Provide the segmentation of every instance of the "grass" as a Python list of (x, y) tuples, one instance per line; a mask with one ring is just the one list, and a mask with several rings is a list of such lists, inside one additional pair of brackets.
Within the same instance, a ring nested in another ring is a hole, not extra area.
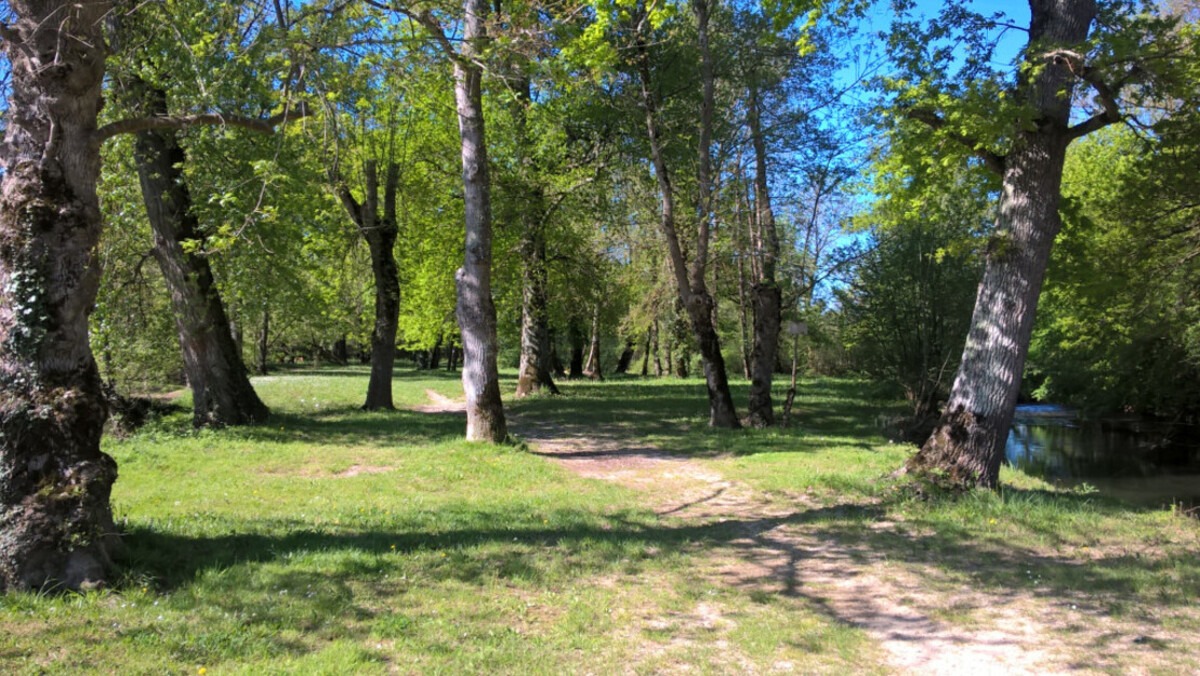
[[(777, 670), (855, 672), (881, 670), (880, 649), (811, 596), (738, 588), (714, 578), (713, 555), (740, 547), (748, 529), (790, 524), (928, 574), (931, 590), (966, 583), (987, 589), (1029, 589), (1106, 604), (1106, 612), (1168, 626), (1178, 634), (1200, 629), (1188, 607), (1200, 594), (1195, 521), (1053, 488), (1022, 476), (1006, 474), (1007, 489), (951, 502), (925, 503), (908, 498), (887, 475), (910, 451), (880, 438), (873, 421), (896, 406), (871, 400), (855, 380), (805, 382), (793, 428), (762, 431), (707, 430), (702, 382), (622, 380), (566, 384), (567, 395), (509, 402), (509, 409), (523, 419), (619, 440), (639, 440), (691, 458), (799, 510), (778, 518), (697, 522), (654, 515), (643, 492), (578, 477), (517, 445), (494, 447), (461, 442), (463, 419), (454, 414), (369, 413), (358, 410), (368, 374), (360, 368), (289, 372), (255, 381), (273, 414), (267, 425), (195, 432), (183, 412), (155, 422), (130, 438), (104, 441), (121, 468), (112, 501), (129, 549), (120, 581), (109, 589), (85, 594), (16, 594), (0, 597), (0, 673), (368, 673), (411, 672), (592, 673), (694, 670), (717, 673)], [(427, 388), (453, 398), (461, 391), (457, 376), (397, 370), (395, 394), (399, 406), (425, 403)], [(945, 617), (969, 625), (972, 613), (953, 605)]]

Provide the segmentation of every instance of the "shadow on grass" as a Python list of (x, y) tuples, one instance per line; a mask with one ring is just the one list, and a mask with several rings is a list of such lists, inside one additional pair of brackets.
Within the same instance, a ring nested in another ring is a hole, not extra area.
[(347, 405), (339, 406), (333, 405), (311, 412), (300, 412), (273, 410), (267, 422), (213, 430), (198, 430), (193, 427), (190, 414), (177, 414), (157, 422), (147, 434), (183, 438), (204, 434), (217, 434), (226, 437), (255, 443), (262, 442), (284, 444), (297, 442), (315, 445), (374, 445), (389, 447), (404, 444), (443, 443), (462, 439), (466, 415), (460, 412), (428, 413), (403, 409), (367, 412), (356, 406)]
[(426, 413), (404, 410), (373, 412), (364, 412), (356, 408), (331, 408), (319, 413), (306, 414), (286, 413), (273, 413), (268, 424), (239, 428), (238, 435), (250, 440), (280, 443), (301, 442), (325, 445), (360, 445), (375, 444), (383, 446), (429, 442), (436, 443), (453, 441), (463, 438), (464, 415), (460, 413)]
[[(873, 450), (872, 438), (884, 442), (874, 420), (882, 413), (893, 413), (898, 407), (894, 402), (865, 400), (867, 386), (858, 381), (842, 380), (801, 384), (790, 428), (726, 430), (708, 428), (708, 401), (703, 380), (647, 379), (625, 378), (615, 382), (596, 383), (577, 381), (561, 385), (565, 395), (532, 397), (507, 404), (514, 417), (516, 430), (534, 440), (555, 434), (584, 437), (610, 443), (627, 442), (643, 446), (648, 439), (662, 452), (695, 457), (783, 452), (812, 452), (834, 444)], [(748, 384), (739, 382), (733, 386), (735, 401), (745, 401)], [(780, 391), (776, 398), (777, 407), (784, 397)]]
[[(515, 577), (538, 583), (545, 563), (561, 558), (570, 559), (572, 569), (582, 577), (627, 559), (632, 548), (648, 547), (661, 554), (696, 551), (727, 544), (790, 524), (810, 524), (850, 519), (863, 520), (881, 516), (879, 506), (839, 505), (800, 511), (783, 516), (726, 520), (704, 524), (677, 524), (630, 512), (603, 515), (580, 511), (560, 511), (550, 516), (553, 526), (506, 511), (452, 509), (423, 514), (421, 524), (398, 523), (394, 528), (375, 528), (334, 532), (317, 529), (305, 521), (231, 522), (230, 526), (262, 527), (260, 532), (238, 532), (209, 536), (189, 536), (146, 526), (132, 526), (125, 535), (127, 568), (133, 579), (152, 579), (162, 592), (188, 586), (204, 571), (219, 571), (234, 566), (286, 560), (301, 554), (349, 553), (383, 556), (431, 553), (447, 553), (447, 561), (435, 561), (426, 575), (432, 579), (476, 583), (496, 577)], [(377, 573), (386, 560), (353, 558), (352, 569), (332, 571), (335, 576), (354, 576)], [(511, 523), (506, 527), (484, 527), (478, 524)], [(458, 528), (441, 528), (450, 523), (463, 524)]]
[[(983, 537), (969, 529), (937, 521), (935, 530), (916, 518), (907, 530), (876, 527), (890, 509), (886, 504), (843, 503), (760, 518), (737, 518), (690, 525), (626, 512), (603, 516), (585, 512), (560, 512), (552, 515), (552, 527), (510, 511), (450, 510), (425, 514), (423, 522), (345, 532), (323, 532), (302, 521), (264, 523), (271, 531), (193, 537), (136, 526), (127, 535), (131, 570), (154, 579), (166, 590), (186, 585), (201, 571), (279, 560), (304, 552), (354, 552), (379, 555), (443, 552), (453, 556), (427, 573), (433, 578), (472, 583), (496, 577), (518, 577), (537, 583), (545, 562), (566, 556), (581, 577), (629, 557), (630, 547), (649, 547), (665, 553), (698, 552), (718, 546), (750, 551), (772, 541), (781, 527), (821, 525), (811, 536), (839, 545), (865, 559), (880, 558), (926, 565), (971, 580), (972, 585), (995, 592), (1037, 589), (1046, 594), (1109, 593), (1136, 602), (1138, 594), (1154, 591), (1155, 584), (1170, 582), (1158, 599), (1168, 605), (1189, 604), (1200, 594), (1200, 559), (1190, 555), (1155, 556), (1139, 552), (1094, 553), (1090, 559), (1070, 553), (1054, 555), (1008, 542), (1003, 536)], [(1061, 509), (1125, 511), (1120, 504), (1097, 507), (1088, 498), (1015, 490), (1014, 500), (1048, 500)], [(787, 589), (799, 589), (800, 582), (794, 568), (776, 575)], [(795, 564), (812, 554), (801, 546), (782, 547)], [(381, 562), (372, 561), (340, 574), (366, 574)], [(1032, 518), (1021, 526), (1040, 530)], [(1055, 537), (1054, 529), (1043, 527), (1046, 537)]]
[[(864, 561), (897, 561), (929, 566), (932, 589), (941, 581), (987, 590), (989, 605), (1018, 604), (1030, 595), (1056, 597), (1077, 605), (1081, 621), (1113, 612), (1113, 597), (1134, 604), (1155, 597), (1141, 625), (1150, 633), (1162, 622), (1154, 607), (1189, 607), (1200, 591), (1200, 562), (1193, 557), (1148, 557), (1115, 552), (1087, 560), (1044, 554), (939, 522), (938, 528), (903, 531), (878, 526), (895, 505), (844, 503), (764, 517), (735, 518), (706, 523), (683, 523), (632, 511), (602, 515), (583, 510), (563, 510), (541, 517), (513, 509), (445, 508), (399, 518), (390, 524), (328, 531), (302, 519), (228, 522), (228, 533), (196, 537), (149, 526), (133, 526), (126, 535), (129, 584), (151, 584), (202, 611), (238, 618), (236, 630), (205, 626), (203, 636), (170, 637), (172, 653), (202, 663), (207, 656), (301, 654), (314, 650), (312, 643), (286, 639), (277, 630), (288, 627), (322, 638), (359, 639), (395, 624), (398, 610), (374, 597), (398, 597), (418, 589), (437, 595), (492, 593), (496, 583), (552, 590), (617, 574), (636, 576), (664, 565), (700, 576), (719, 575), (760, 602), (779, 596), (801, 599), (832, 622), (846, 625), (845, 606), (830, 605), (824, 587), (806, 585), (805, 570), (817, 564), (851, 578)], [(919, 631), (895, 605), (906, 600), (869, 597), (854, 599), (858, 613), (892, 614), (897, 631)], [(1086, 497), (1015, 491), (1011, 500), (1051, 501), (1064, 510), (1120, 509), (1090, 503)], [(735, 570), (715, 570), (702, 559), (712, 553), (732, 555)], [(438, 610), (409, 600), (400, 607), (423, 616)], [(1147, 579), (1174, 584), (1170, 594), (1157, 594)], [(497, 617), (482, 616), (471, 621), (495, 624)], [(451, 603), (449, 612), (474, 612)], [(701, 500), (720, 500), (719, 490)]]
[[(255, 376), (259, 378), (269, 378), (273, 376), (303, 376), (340, 378), (344, 377), (363, 378), (369, 377), (371, 370), (370, 364), (362, 365), (358, 364), (342, 365), (304, 365), (299, 364), (281, 366), (272, 369), (268, 376)], [(393, 370), (393, 380), (458, 380), (462, 377), (458, 371), (447, 371), (443, 369), (424, 370), (409, 366), (396, 366)]]

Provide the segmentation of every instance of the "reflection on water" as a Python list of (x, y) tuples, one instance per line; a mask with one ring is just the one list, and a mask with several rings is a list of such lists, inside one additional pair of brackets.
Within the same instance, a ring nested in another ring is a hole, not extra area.
[(1143, 421), (1114, 419), (1082, 422), (1071, 409), (1050, 405), (1028, 405), (1018, 407), (1007, 443), (1006, 456), (1009, 464), (1029, 474), (1067, 485), (1087, 483), (1096, 487), (1106, 494), (1141, 503), (1162, 504), (1177, 502), (1200, 505), (1200, 450), (1193, 444), (1164, 445), (1160, 442), (1169, 430), (1162, 425)]

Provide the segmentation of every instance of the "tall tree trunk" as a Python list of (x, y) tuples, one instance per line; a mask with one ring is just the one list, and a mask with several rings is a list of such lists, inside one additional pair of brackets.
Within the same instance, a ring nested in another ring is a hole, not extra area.
[(536, 159), (530, 149), (532, 145), (528, 130), (529, 112), (533, 104), (532, 83), (527, 75), (518, 75), (516, 82), (517, 97), (510, 107), (516, 132), (519, 160), (518, 171), (522, 172), (520, 183), (524, 203), (521, 212), (521, 236), (520, 249), (524, 265), (522, 277), (522, 319), (519, 368), (516, 397), (523, 397), (544, 389), (553, 394), (560, 394), (553, 380), (549, 326), (547, 254), (545, 229), (548, 212), (544, 191), (537, 170)]
[[(187, 158), (174, 129), (141, 131), (136, 135), (134, 154), (143, 200), (154, 237), (153, 253), (169, 290), (187, 378), (193, 397), (193, 423), (197, 426), (241, 425), (264, 421), (270, 413), (250, 384), (241, 351), (236, 344), (208, 259), (184, 248), (187, 242), (202, 239), (198, 220), (192, 209), (192, 199), (182, 170)], [(165, 91), (134, 81), (129, 84), (139, 114), (149, 117), (162, 117), (169, 114)]]
[(615, 373), (622, 374), (627, 373), (635, 355), (635, 340), (632, 338), (626, 338), (624, 349), (619, 357), (617, 365), (614, 370)]
[(111, 558), (120, 548), (110, 506), (110, 489), (118, 474), (114, 460), (100, 450), (100, 439), (107, 412), (101, 381), (89, 344), (88, 318), (98, 290), (101, 264), (95, 254), (102, 227), (96, 186), (100, 170), (99, 144), (95, 136), (107, 50), (100, 23), (111, 9), (111, 2), (9, 0), (10, 17), (0, 42), (11, 66), (0, 181), (0, 590), (44, 589), (58, 584), (74, 589), (103, 584), (113, 567)]
[(458, 297), (456, 312), (462, 336), (463, 352), (462, 380), (466, 401), (467, 422), (466, 439), (500, 443), (508, 437), (500, 392), (497, 362), (498, 347), (496, 313), (491, 291), (492, 245), (492, 221), (487, 149), (481, 90), (483, 72), (478, 60), (485, 57), (487, 2), (483, 0), (464, 0), (464, 30), (462, 47), (454, 66), (456, 103), (461, 141), (465, 220), (465, 261), (456, 274)]
[(428, 367), (431, 370), (436, 370), (440, 363), (442, 348), (442, 343), (443, 341), (441, 336), (439, 336), (435, 344), (430, 350), (429, 364)]
[(399, 167), (395, 162), (389, 162), (385, 173), (383, 214), (379, 209), (379, 187), (378, 164), (372, 159), (364, 163), (365, 193), (361, 204), (357, 201), (344, 181), (335, 176), (337, 193), (344, 207), (367, 244), (371, 258), (375, 295), (375, 319), (371, 339), (371, 372), (363, 410), (394, 410), (392, 387), (400, 297), (398, 271), (394, 251), (398, 235), (397, 202)]
[(557, 345), (557, 341), (554, 330), (551, 328), (549, 338), (550, 358), (550, 363), (555, 377), (560, 378), (565, 378), (567, 374), (563, 363), (559, 356)]
[(584, 356), (585, 336), (577, 318), (572, 318), (568, 326), (568, 337), (570, 342), (571, 350), (568, 378), (572, 380), (584, 377)]
[[(1052, 63), (1021, 77), (1020, 88), (1039, 115), (1035, 128), (1018, 131), (1007, 157), (995, 158), (1001, 167), (1003, 180), (996, 231), (991, 240), (963, 357), (945, 409), (935, 431), (907, 465), (911, 471), (958, 488), (995, 487), (1019, 391), (1038, 300), (1053, 241), (1061, 226), (1058, 209), (1066, 149), (1073, 136), (1069, 126), (1073, 78), (1066, 64)], [(1058, 47), (1072, 48), (1085, 40), (1096, 11), (1094, 0), (1031, 1), (1030, 43), (1039, 54)]]
[(649, 367), (652, 344), (652, 331), (647, 331), (645, 340), (645, 344), (643, 357), (640, 374), (643, 378), (649, 375)]
[(703, 360), (710, 407), (710, 426), (732, 428), (740, 427), (730, 390), (725, 365), (713, 319), (714, 301), (706, 286), (705, 277), (711, 222), (711, 139), (714, 102), (713, 64), (708, 44), (708, 0), (693, 0), (693, 7), (697, 15), (699, 42), (702, 60), (703, 90), (701, 107), (699, 181), (700, 195), (697, 205), (699, 220), (696, 252), (690, 268), (684, 256), (675, 227), (674, 190), (663, 150), (658, 118), (658, 96), (654, 93), (648, 44), (641, 34), (636, 39), (641, 95), (652, 159), (661, 199), (660, 225), (666, 241), (679, 295), (689, 317)]
[(262, 322), (258, 339), (257, 352), (257, 372), (261, 375), (268, 375), (268, 357), (269, 341), (270, 315), (269, 308), (264, 307), (262, 317)]
[(755, 217), (757, 231), (752, 239), (755, 258), (758, 262), (758, 276), (752, 288), (754, 309), (753, 344), (751, 355), (751, 383), (749, 393), (749, 421), (751, 426), (762, 428), (774, 424), (775, 419), (771, 394), (773, 376), (776, 365), (781, 318), (781, 291), (775, 279), (776, 260), (779, 254), (779, 242), (769, 194), (766, 145), (761, 123), (761, 102), (757, 84), (752, 82), (749, 88), (747, 117), (755, 155)]
[(583, 373), (593, 380), (603, 380), (602, 366), (601, 361), (600, 308), (598, 303), (593, 310), (590, 345), (586, 365)]
[(336, 365), (344, 366), (349, 364), (349, 347), (346, 335), (341, 335), (334, 343), (331, 350), (331, 361)]
[[(652, 327), (653, 337), (653, 347), (654, 355), (655, 377), (663, 377), (664, 370), (660, 353), (660, 323), (656, 316)], [(669, 365), (669, 356), (668, 363)]]
[[(749, 246), (747, 241), (744, 249), (741, 237), (737, 238), (738, 248), (737, 273), (738, 277), (738, 311), (743, 375), (748, 381), (751, 377), (751, 366), (752, 360), (750, 327), (752, 320), (749, 316), (751, 307), (748, 295), (745, 260)], [(746, 229), (748, 234), (750, 230), (749, 215), (746, 219)], [(741, 211), (741, 197), (739, 197), (739, 211)], [(743, 194), (740, 187), (739, 195)]]

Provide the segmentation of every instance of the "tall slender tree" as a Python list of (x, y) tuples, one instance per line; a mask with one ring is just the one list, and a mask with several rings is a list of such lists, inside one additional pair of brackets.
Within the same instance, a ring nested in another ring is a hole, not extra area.
[(463, 0), (462, 38), (452, 43), (440, 19), (428, 9), (416, 11), (407, 6), (368, 0), (368, 4), (404, 14), (425, 28), (446, 57), (452, 62), (454, 71), (456, 109), (460, 131), (465, 228), (465, 254), (463, 264), (456, 273), (457, 297), (456, 314), (460, 328), (463, 354), (462, 379), (466, 401), (467, 439), (498, 443), (507, 439), (507, 427), (500, 392), (497, 360), (498, 352), (496, 311), (492, 293), (492, 248), (493, 234), (487, 142), (483, 102), (483, 60), (487, 57), (489, 38), (487, 30), (488, 4), (483, 0)]
[(740, 424), (733, 402), (719, 339), (714, 322), (714, 300), (708, 290), (706, 278), (712, 210), (711, 147), (715, 88), (712, 56), (709, 44), (709, 0), (694, 0), (701, 65), (701, 106), (699, 126), (699, 146), (696, 250), (689, 264), (684, 254), (676, 227), (676, 192), (665, 150), (660, 115), (660, 95), (653, 75), (650, 32), (651, 27), (650, 14), (644, 3), (639, 3), (634, 18), (634, 49), (641, 100), (654, 173), (659, 187), (661, 203), (660, 224), (680, 299), (698, 343), (703, 360), (710, 408), (710, 426), (736, 429)]

